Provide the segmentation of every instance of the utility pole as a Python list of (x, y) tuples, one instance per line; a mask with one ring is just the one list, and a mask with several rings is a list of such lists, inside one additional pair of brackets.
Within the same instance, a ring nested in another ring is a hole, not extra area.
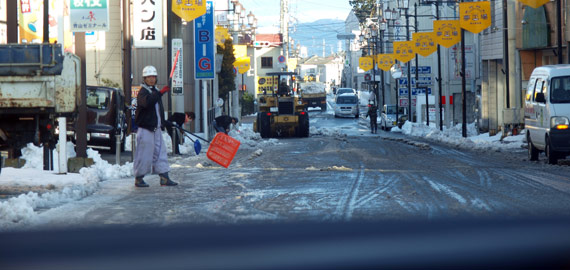
[(289, 44), (288, 23), (289, 13), (288, 15), (289, 8), (288, 10), (289, 3), (288, 5), (289, 0), (280, 0), (280, 29), (282, 34), (283, 40), (283, 44), (282, 46), (283, 50), (283, 54), (287, 60), (289, 56), (288, 52), (289, 48), (288, 49)]

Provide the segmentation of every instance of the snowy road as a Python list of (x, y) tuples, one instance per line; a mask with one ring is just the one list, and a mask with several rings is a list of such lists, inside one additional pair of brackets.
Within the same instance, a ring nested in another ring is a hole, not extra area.
[[(570, 167), (525, 161), (526, 155), (523, 148), (512, 153), (481, 150), (458, 149), (447, 145), (410, 137), (397, 133), (382, 132), (372, 135), (366, 129), (366, 119), (335, 119), (330, 112), (311, 111), (311, 134), (309, 138), (283, 138), (274, 143), (260, 143), (256, 146), (242, 146), (231, 166), (227, 170), (213, 164), (203, 156), (197, 159), (171, 158), (172, 169), (171, 176), (181, 184), (177, 187), (159, 187), (157, 176), (146, 177), (151, 188), (143, 189), (133, 188), (132, 179), (119, 179), (102, 182), (100, 190), (87, 198), (44, 211), (39, 226), (96, 226), (108, 224), (149, 224), (206, 223), (231, 224), (258, 221), (282, 222), (289, 221), (330, 221), (428, 219), (467, 217), (535, 217), (568, 215), (570, 208)], [(320, 130), (335, 126), (337, 134), (327, 136), (314, 134), (313, 127)]]

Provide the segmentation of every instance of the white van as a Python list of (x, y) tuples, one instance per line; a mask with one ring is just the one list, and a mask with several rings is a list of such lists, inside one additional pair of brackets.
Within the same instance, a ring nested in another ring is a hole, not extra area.
[(527, 131), (528, 152), (530, 160), (538, 160), (538, 156), (540, 152), (545, 152), (549, 163), (556, 164), (559, 158), (564, 158), (570, 154), (570, 71), (570, 65), (550, 65), (535, 68), (531, 75), (528, 85), (525, 101), (525, 127)]

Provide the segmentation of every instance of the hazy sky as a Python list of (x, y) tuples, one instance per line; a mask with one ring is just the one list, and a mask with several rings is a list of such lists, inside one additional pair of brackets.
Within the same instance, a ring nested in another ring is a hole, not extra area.
[[(290, 16), (292, 20), (296, 20), (301, 23), (312, 22), (321, 19), (327, 18), (345, 20), (350, 12), (351, 7), (349, 4), (349, 0), (289, 0)], [(248, 15), (251, 10), (258, 20), (258, 27), (263, 27), (274, 26), (279, 27), (280, 5), (280, 0), (239, 0), (242, 5), (246, 10)], [(216, 2), (221, 1), (225, 1), (223, 0), (217, 0)]]

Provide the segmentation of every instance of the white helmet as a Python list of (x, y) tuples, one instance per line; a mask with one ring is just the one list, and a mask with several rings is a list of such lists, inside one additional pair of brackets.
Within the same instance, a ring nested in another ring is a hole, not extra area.
[(144, 78), (148, 76), (157, 76), (157, 71), (155, 67), (150, 65), (145, 67), (144, 66), (142, 73), (142, 77)]

